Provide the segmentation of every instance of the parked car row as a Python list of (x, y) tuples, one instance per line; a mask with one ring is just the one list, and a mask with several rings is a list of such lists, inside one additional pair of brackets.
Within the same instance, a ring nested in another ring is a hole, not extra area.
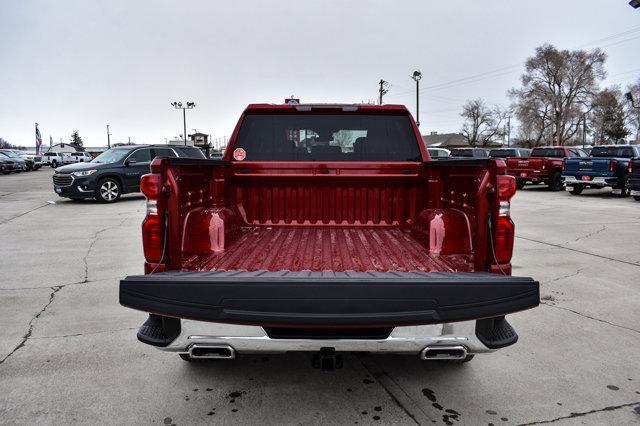
[(0, 172), (3, 174), (18, 173), (34, 170), (38, 170), (42, 165), (42, 160), (41, 156), (12, 149), (0, 149)]
[(151, 160), (156, 157), (174, 157), (205, 158), (201, 150), (195, 147), (170, 145), (135, 145), (109, 149), (90, 161), (82, 161), (66, 165), (61, 164), (56, 165), (53, 180), (54, 191), (61, 197), (69, 198), (73, 200), (90, 199), (95, 199), (100, 202), (109, 203), (117, 201), (122, 194), (140, 192), (140, 179), (142, 175), (149, 173)]
[(457, 158), (503, 158), (507, 165), (507, 173), (515, 177), (518, 190), (529, 184), (546, 184), (551, 191), (565, 190), (573, 195), (580, 195), (585, 188), (612, 188), (613, 194), (624, 197), (631, 195), (640, 202), (640, 146), (628, 145), (605, 145), (586, 149), (581, 147), (563, 146), (555, 146), (537, 147), (532, 150), (523, 148), (500, 148), (488, 150), (481, 148), (457, 148), (450, 150), (442, 148), (427, 148), (432, 159)]

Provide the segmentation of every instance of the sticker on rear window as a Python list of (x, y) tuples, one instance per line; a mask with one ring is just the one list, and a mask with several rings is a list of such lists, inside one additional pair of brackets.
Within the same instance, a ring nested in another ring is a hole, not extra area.
[(233, 153), (233, 158), (238, 161), (241, 161), (245, 159), (246, 157), (246, 151), (242, 148), (236, 148)]

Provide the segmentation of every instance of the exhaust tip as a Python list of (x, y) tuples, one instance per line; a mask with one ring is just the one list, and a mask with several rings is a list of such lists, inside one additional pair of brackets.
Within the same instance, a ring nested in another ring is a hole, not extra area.
[(468, 354), (467, 349), (463, 346), (436, 346), (426, 347), (421, 353), (420, 359), (424, 360), (456, 360), (465, 359)]
[(211, 345), (195, 344), (190, 347), (188, 353), (191, 358), (196, 359), (231, 359), (235, 358), (235, 350), (231, 346), (227, 345)]

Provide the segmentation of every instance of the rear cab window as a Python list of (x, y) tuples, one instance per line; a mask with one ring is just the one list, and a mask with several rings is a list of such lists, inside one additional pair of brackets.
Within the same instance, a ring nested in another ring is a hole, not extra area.
[(518, 155), (517, 151), (514, 149), (492, 149), (489, 154), (490, 157), (495, 158), (502, 158), (517, 157)]
[(234, 150), (243, 149), (246, 161), (362, 161), (415, 162), (422, 161), (419, 145), (408, 117), (403, 115), (325, 114), (307, 113), (303, 114), (248, 114), (244, 119), (234, 146)]
[(557, 148), (534, 148), (531, 153), (531, 157), (542, 157), (561, 158), (565, 158), (565, 153), (563, 149)]
[(592, 157), (601, 157), (624, 158), (631, 158), (635, 156), (634, 147), (630, 146), (617, 147), (605, 146), (597, 146), (592, 149), (591, 154)]

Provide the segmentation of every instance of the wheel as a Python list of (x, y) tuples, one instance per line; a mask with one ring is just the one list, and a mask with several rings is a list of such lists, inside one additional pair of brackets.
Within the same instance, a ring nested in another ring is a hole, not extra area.
[(552, 191), (558, 191), (562, 189), (563, 184), (561, 174), (560, 172), (556, 172), (553, 177), (553, 178), (549, 183), (549, 190)]
[(190, 354), (184, 353), (179, 353), (180, 358), (185, 361), (190, 362), (194, 361), (193, 360), (189, 355)]
[(570, 193), (570, 194), (575, 195), (580, 195), (583, 191), (584, 187), (580, 185), (574, 185), (571, 190)]
[(623, 198), (625, 198), (629, 196), (630, 194), (630, 190), (628, 182), (628, 176), (625, 176), (623, 179), (623, 186), (619, 195), (618, 193), (618, 197)]
[(525, 181), (520, 180), (516, 180), (516, 185), (519, 190), (524, 188), (526, 183), (525, 182)]
[(51, 166), (51, 168), (55, 168), (53, 169), (57, 168), (58, 164), (57, 165), (57, 161), (52, 161)]
[(122, 190), (120, 183), (116, 180), (112, 178), (106, 178), (99, 181), (95, 191), (95, 198), (99, 201), (105, 203), (112, 203), (116, 201), (120, 198)]
[(633, 200), (640, 201), (640, 196), (636, 196), (638, 195), (632, 197), (635, 199)]
[(39, 170), (41, 167), (41, 165), (35, 165), (33, 169), (35, 171)]

